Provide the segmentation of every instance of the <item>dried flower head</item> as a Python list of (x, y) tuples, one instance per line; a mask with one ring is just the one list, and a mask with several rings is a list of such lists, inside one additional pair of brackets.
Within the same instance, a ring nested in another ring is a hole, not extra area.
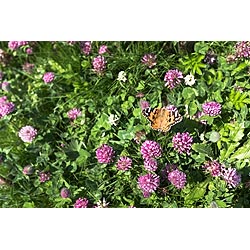
[(34, 173), (34, 168), (30, 165), (26, 165), (23, 169), (23, 174), (28, 175), (30, 175)]

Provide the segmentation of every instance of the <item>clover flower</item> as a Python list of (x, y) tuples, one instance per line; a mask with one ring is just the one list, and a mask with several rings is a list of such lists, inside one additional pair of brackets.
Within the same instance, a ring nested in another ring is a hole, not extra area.
[(116, 126), (117, 124), (118, 119), (119, 121), (119, 117), (115, 114), (110, 114), (109, 118), (108, 116), (108, 122), (111, 124), (109, 125), (113, 125)]
[(194, 85), (196, 80), (195, 80), (193, 75), (191, 73), (188, 75), (186, 75), (185, 79), (184, 77), (185, 85), (192, 86)]
[(206, 169), (206, 170), (210, 172), (213, 177), (218, 176), (220, 176), (221, 175), (222, 165), (218, 162), (215, 160), (211, 161), (209, 161), (205, 163), (202, 167)]
[(176, 169), (172, 171), (168, 174), (168, 179), (177, 189), (181, 189), (184, 188), (184, 187), (186, 183), (186, 174), (184, 172), (180, 171), (177, 169)]
[(104, 71), (106, 67), (106, 63), (107, 63), (104, 57), (99, 55), (100, 56), (95, 57), (92, 62), (93, 68), (95, 72), (100, 74), (101, 73)]
[(122, 71), (121, 70), (118, 74), (118, 76), (117, 80), (121, 82), (126, 82), (127, 78), (126, 77), (126, 72)]
[(250, 56), (250, 42), (248, 41), (240, 41), (242, 42), (237, 42), (235, 46), (235, 51), (236, 49), (235, 56), (237, 58), (249, 58)]
[(60, 192), (61, 197), (64, 198), (68, 198), (70, 196), (70, 192), (69, 189), (65, 188), (62, 188)]
[(87, 42), (80, 42), (80, 46), (82, 51), (85, 55), (89, 55), (91, 51), (92, 46), (90, 41), (85, 41)]
[(43, 183), (49, 180), (50, 180), (50, 177), (52, 175), (48, 172), (40, 172), (39, 175), (39, 179), (41, 183)]
[(149, 197), (151, 193), (155, 191), (158, 187), (160, 183), (160, 177), (155, 174), (148, 173), (148, 174), (141, 176), (138, 179), (138, 183), (139, 187), (143, 192), (144, 197), (147, 198)]
[(106, 202), (105, 198), (102, 199), (104, 200), (100, 200), (98, 201), (96, 206), (93, 207), (95, 208), (108, 208), (109, 202)]
[(98, 52), (99, 55), (106, 53), (108, 51), (108, 47), (105, 45), (101, 45)]
[(220, 114), (221, 114), (221, 104), (214, 101), (209, 101), (211, 102), (207, 102), (202, 105), (202, 107), (203, 113), (209, 116), (216, 116)]
[(193, 139), (188, 132), (180, 133), (179, 132), (173, 137), (172, 141), (174, 149), (178, 151), (179, 154), (185, 153), (189, 155), (190, 154), (191, 146), (192, 148)]
[(177, 169), (177, 165), (173, 164), (168, 164), (168, 163), (164, 166), (166, 167), (161, 170), (161, 175), (163, 179), (166, 179), (169, 173), (172, 172), (172, 171)]
[(43, 76), (43, 80), (45, 83), (49, 83), (53, 81), (55, 76), (53, 72), (46, 72)]
[(156, 171), (158, 166), (157, 161), (155, 158), (146, 158), (144, 161), (144, 166), (146, 170), (152, 171)]
[(129, 170), (132, 166), (132, 159), (128, 157), (124, 156), (121, 156), (118, 161), (116, 167), (117, 165), (117, 169), (120, 170), (125, 170), (123, 171)]
[(165, 85), (166, 86), (170, 89), (173, 89), (174, 88), (182, 82), (179, 80), (183, 78), (183, 76), (182, 72), (176, 69), (172, 69), (174, 70), (170, 70), (165, 74), (164, 81), (166, 82)]
[(150, 107), (150, 103), (149, 102), (144, 100), (140, 100), (140, 106), (142, 110), (143, 110)]
[(141, 60), (141, 62), (150, 68), (151, 68), (156, 65), (156, 60), (157, 56), (152, 53), (148, 53), (150, 54), (145, 54)]
[(8, 97), (4, 96), (0, 98), (0, 119), (5, 116), (14, 111), (15, 107), (15, 104), (11, 102), (9, 102), (8, 103), (7, 98)]
[(24, 63), (22, 67), (23, 71), (24, 71), (28, 73), (32, 73), (33, 69), (34, 69), (35, 65), (27, 62), (25, 64)]
[(67, 115), (69, 119), (74, 120), (78, 117), (81, 116), (82, 113), (81, 113), (80, 109), (74, 108), (70, 110), (67, 112)]
[(35, 138), (37, 134), (37, 130), (31, 126), (25, 126), (21, 128), (18, 134), (22, 141), (27, 142), (32, 142)]
[(74, 206), (74, 208), (87, 208), (88, 202), (89, 201), (85, 198), (78, 198), (75, 203)]
[(19, 46), (18, 41), (9, 41), (8, 44), (8, 48), (12, 50), (15, 50), (19, 48)]
[(221, 172), (221, 176), (226, 182), (229, 186), (229, 187), (234, 188), (239, 185), (239, 184), (241, 181), (241, 175), (239, 174), (235, 168), (223, 168)]
[(161, 146), (157, 142), (149, 140), (146, 140), (142, 145), (140, 150), (143, 157), (143, 159), (156, 158), (161, 156), (162, 152)]
[(105, 163), (107, 164), (112, 162), (115, 155), (115, 152), (112, 147), (107, 145), (108, 144), (103, 144), (103, 145), (99, 147), (96, 151), (96, 156), (99, 163)]

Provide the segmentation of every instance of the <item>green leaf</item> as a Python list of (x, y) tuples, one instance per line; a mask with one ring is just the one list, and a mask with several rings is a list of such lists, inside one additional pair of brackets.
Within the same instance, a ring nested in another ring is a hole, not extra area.
[(198, 95), (197, 91), (193, 88), (189, 87), (185, 87), (182, 92), (182, 94), (183, 98), (187, 100), (193, 99), (197, 96), (195, 95)]
[(33, 202), (26, 202), (23, 204), (23, 208), (34, 208), (35, 207)]
[(192, 204), (197, 201), (203, 198), (206, 192), (206, 190), (208, 183), (209, 182), (205, 181), (201, 183), (200, 183), (193, 188), (190, 193), (188, 193), (185, 197), (185, 203), (186, 205), (191, 204)]
[(195, 143), (192, 145), (192, 149), (197, 152), (208, 156), (208, 157), (213, 158), (214, 156), (213, 152), (210, 145), (207, 144)]

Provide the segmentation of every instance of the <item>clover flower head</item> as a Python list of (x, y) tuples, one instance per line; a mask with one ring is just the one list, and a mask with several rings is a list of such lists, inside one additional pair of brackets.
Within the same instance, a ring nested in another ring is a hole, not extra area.
[(181, 83), (181, 78), (182, 80), (183, 76), (182, 72), (176, 69), (173, 69), (166, 72), (164, 79), (165, 83), (165, 87), (166, 85), (170, 90), (174, 88)]
[(103, 144), (103, 145), (99, 147), (96, 151), (96, 156), (99, 163), (103, 163), (107, 164), (112, 162), (115, 155), (115, 153), (114, 149), (110, 146), (106, 145), (108, 144)]
[(116, 164), (118, 170), (122, 170), (124, 171), (129, 170), (132, 166), (132, 159), (128, 157), (124, 156), (121, 156), (118, 161), (117, 164), (117, 166)]
[(31, 143), (35, 138), (37, 134), (37, 130), (31, 126), (27, 125), (29, 126), (25, 126), (20, 129), (19, 134), (18, 134), (22, 141)]
[(192, 136), (187, 132), (181, 133), (178, 132), (173, 138), (172, 140), (174, 149), (180, 154), (185, 153), (189, 155), (190, 155), (190, 151), (192, 146), (193, 140)]
[(209, 101), (211, 102), (207, 102), (202, 105), (202, 107), (203, 113), (209, 116), (216, 116), (220, 114), (221, 114), (221, 104), (214, 101)]
[(147, 198), (149, 197), (151, 193), (155, 191), (158, 187), (160, 183), (160, 177), (155, 174), (148, 173), (148, 174), (141, 176), (138, 179), (138, 183), (139, 187), (143, 192), (144, 197)]
[(154, 141), (150, 140), (146, 140), (142, 145), (140, 150), (143, 157), (143, 159), (156, 158), (160, 157), (162, 153), (162, 150), (160, 144)]
[(168, 180), (178, 189), (180, 189), (184, 188), (184, 187), (186, 183), (186, 174), (184, 172), (180, 171), (177, 169), (172, 171), (168, 174)]

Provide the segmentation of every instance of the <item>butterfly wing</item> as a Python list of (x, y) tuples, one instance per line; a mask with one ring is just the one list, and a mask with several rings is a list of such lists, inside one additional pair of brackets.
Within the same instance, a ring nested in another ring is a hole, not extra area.
[(165, 107), (161, 108), (155, 108), (153, 109), (151, 107), (144, 109), (142, 112), (145, 117), (151, 122), (151, 128), (162, 132), (166, 132), (170, 130), (172, 126), (181, 121), (182, 120), (182, 116), (177, 112), (179, 111), (173, 111), (169, 110)]

